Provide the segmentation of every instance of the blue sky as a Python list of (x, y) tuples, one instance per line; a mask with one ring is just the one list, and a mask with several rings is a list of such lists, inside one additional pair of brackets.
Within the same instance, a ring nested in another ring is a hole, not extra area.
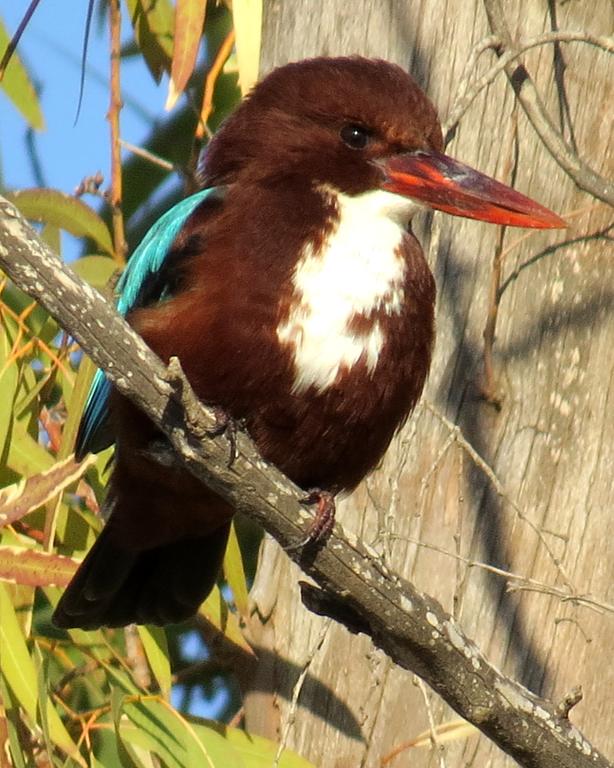
[[(71, 194), (83, 177), (100, 170), (109, 180), (109, 128), (105, 117), (108, 106), (108, 44), (107, 25), (102, 30), (94, 18), (89, 46), (83, 102), (78, 122), (74, 124), (79, 92), (81, 50), (83, 42), (87, 4), (52, 0), (42, 0), (20, 42), (19, 52), (41, 94), (41, 100), (47, 126), (44, 131), (36, 134), (36, 144), (41, 161), (46, 185)], [(139, 57), (124, 63), (122, 67), (122, 92), (125, 104), (121, 114), (121, 134), (123, 139), (138, 145), (148, 132), (148, 127), (158, 114), (162, 113), (166, 94), (166, 79), (157, 87)], [(35, 177), (25, 151), (26, 123), (0, 90), (0, 164), (4, 184), (8, 187), (25, 187), (35, 184)], [(0, 1), (0, 13), (10, 34), (14, 32), (28, 4), (28, 0)], [(125, 23), (124, 40), (130, 37), (129, 24)]]

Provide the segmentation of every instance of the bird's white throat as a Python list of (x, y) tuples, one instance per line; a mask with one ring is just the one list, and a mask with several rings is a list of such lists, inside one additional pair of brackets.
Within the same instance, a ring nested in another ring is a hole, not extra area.
[(406, 267), (401, 248), (406, 226), (415, 208), (412, 201), (389, 192), (379, 190), (351, 196), (326, 189), (322, 193), (331, 197), (339, 216), (322, 244), (307, 243), (293, 273), (293, 298), (288, 315), (276, 330), (280, 342), (292, 348), (295, 366), (294, 393), (301, 393), (312, 387), (321, 392), (333, 385), (341, 371), (350, 369), (360, 360), (365, 361), (369, 375), (375, 371), (386, 338), (379, 320), (360, 325), (361, 330), (353, 330), (351, 321), (357, 317), (369, 318), (373, 313), (392, 315), (400, 313), (404, 299), (404, 280)]

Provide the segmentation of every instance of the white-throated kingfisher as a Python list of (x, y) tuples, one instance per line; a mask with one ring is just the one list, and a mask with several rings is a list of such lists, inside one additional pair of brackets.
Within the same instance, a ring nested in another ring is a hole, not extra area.
[[(118, 308), (164, 362), (176, 355), (198, 397), (243, 423), (263, 456), (320, 501), (355, 487), (377, 463), (419, 399), (429, 367), (434, 333), (435, 282), (409, 222), (420, 206), (504, 225), (549, 228), (565, 226), (558, 216), (519, 193), (442, 154), (442, 134), (434, 107), (407, 72), (388, 62), (355, 58), (317, 58), (283, 66), (266, 77), (221, 128), (207, 147), (202, 167), (203, 189), (172, 208), (151, 229), (133, 255), (118, 284)], [(77, 457), (116, 443), (114, 466), (104, 507), (108, 521), (58, 604), (53, 621), (63, 627), (121, 626), (131, 622), (163, 624), (193, 616), (217, 579), (234, 510), (173, 461), (164, 461), (164, 436), (129, 401), (117, 393), (98, 370), (90, 392), (77, 441)]]

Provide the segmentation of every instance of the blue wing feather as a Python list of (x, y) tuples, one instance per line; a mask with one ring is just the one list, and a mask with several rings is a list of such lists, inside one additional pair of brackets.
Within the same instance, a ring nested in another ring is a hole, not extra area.
[[(181, 201), (159, 218), (149, 230), (131, 257), (116, 286), (118, 297), (116, 305), (119, 312), (124, 316), (131, 310), (161, 298), (163, 290), (152, 296), (147, 291), (147, 287), (153, 277), (159, 274), (163, 268), (165, 260), (177, 236), (189, 217), (199, 205), (212, 195), (219, 191), (214, 188), (207, 188)], [(92, 381), (78, 432), (75, 451), (79, 459), (89, 452), (98, 452), (112, 444), (114, 439), (110, 429), (108, 407), (111, 385), (102, 370), (98, 368)]]

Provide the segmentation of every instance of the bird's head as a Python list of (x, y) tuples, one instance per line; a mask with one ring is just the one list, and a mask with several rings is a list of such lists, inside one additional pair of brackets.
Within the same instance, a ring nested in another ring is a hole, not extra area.
[(205, 185), (264, 183), (271, 184), (302, 183), (354, 196), (380, 189), (417, 203), (456, 215), (515, 226), (550, 228), (566, 226), (562, 219), (544, 207), (508, 187), (443, 154), (441, 129), (435, 108), (413, 79), (402, 68), (384, 61), (355, 57), (310, 59), (278, 68), (261, 82), (215, 135), (204, 156), (203, 175)]

